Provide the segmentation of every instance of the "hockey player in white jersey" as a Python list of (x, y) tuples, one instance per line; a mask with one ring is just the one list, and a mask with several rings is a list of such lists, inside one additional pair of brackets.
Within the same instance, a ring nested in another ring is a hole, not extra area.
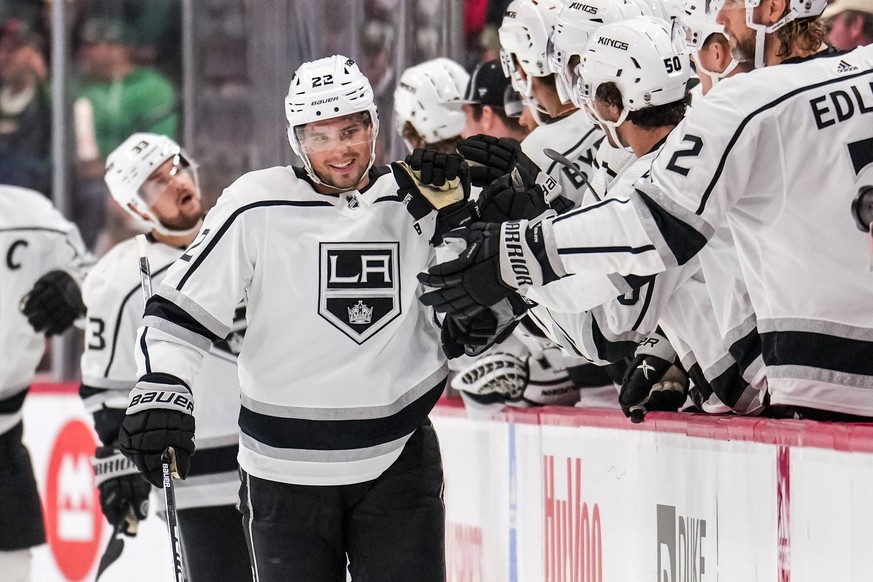
[[(561, 5), (554, 0), (515, 0), (507, 7), (499, 32), (501, 47), (501, 60), (504, 72), (541, 124), (521, 142), (521, 150), (547, 175), (553, 178), (561, 187), (562, 194), (575, 204), (581, 203), (588, 181), (593, 176), (595, 156), (603, 135), (577, 107), (559, 93), (558, 82), (548, 63), (548, 44)], [(461, 142), (459, 150), (467, 159), (492, 169), (482, 178), (478, 172), (473, 173), (474, 184), (483, 186), (511, 170), (512, 164), (507, 162), (506, 150), (511, 148), (508, 141), (472, 138)], [(543, 151), (547, 148), (555, 150), (576, 166), (575, 171), (554, 160)]]
[[(587, 0), (583, 2), (566, 3), (558, 12), (553, 31), (549, 39), (547, 56), (550, 69), (556, 76), (557, 88), (563, 102), (572, 102), (575, 107), (581, 108), (575, 88), (579, 80), (577, 72), (582, 53), (591, 35), (602, 25), (618, 22), (643, 15), (639, 5), (623, 0)], [(636, 159), (633, 153), (620, 145), (616, 146), (609, 140), (601, 140), (595, 158), (593, 175), (589, 176), (588, 188), (582, 203), (591, 203), (606, 196), (610, 185), (620, 171)]]
[[(688, 116), (681, 130), (671, 135), (648, 176), (629, 197), (602, 204), (567, 219), (546, 219), (536, 224), (504, 224), (501, 234), (488, 236), (478, 227), (467, 235), (473, 246), (457, 263), (436, 267), (421, 279), (455, 302), (487, 304), (505, 296), (508, 288), (538, 287), (571, 273), (587, 276), (610, 273), (650, 275), (691, 259), (725, 220), (731, 229), (757, 320), (771, 404), (803, 417), (866, 418), (873, 416), (873, 372), (868, 365), (873, 344), (873, 287), (870, 283), (869, 254), (848, 210), (871, 142), (867, 114), (873, 102), (873, 49), (865, 47), (843, 55), (834, 55), (823, 45), (824, 31), (818, 19), (825, 1), (805, 3), (770, 0), (743, 3), (731, 0), (719, 12), (718, 22), (724, 25), (735, 56), (768, 66), (717, 85)], [(510, 261), (509, 244), (517, 254)]]
[(12, 186), (0, 185), (0, 247), (3, 259), (0, 269), (0, 344), (3, 348), (4, 362), (0, 369), (0, 455), (4, 467), (0, 474), (0, 495), (4, 501), (0, 505), (0, 571), (4, 580), (23, 582), (30, 581), (31, 548), (46, 541), (39, 495), (28, 451), (22, 442), (23, 427), (21, 410), (28, 390), (44, 351), (47, 336), (61, 333), (85, 312), (79, 286), (86, 270), (93, 261), (86, 249), (77, 228), (54, 209), (46, 197), (35, 191)]
[[(133, 536), (136, 522), (146, 518), (151, 486), (119, 452), (116, 444), (130, 393), (138, 378), (134, 356), (137, 330), (142, 324), (144, 303), (140, 287), (137, 245), (132, 238), (112, 248), (92, 269), (82, 287), (88, 315), (85, 348), (81, 359), (82, 381), (80, 392), (100, 439), (94, 463), (102, 510), (110, 524)], [(193, 582), (216, 580), (245, 580), (251, 578), (251, 568), (236, 501), (239, 484), (237, 461), (239, 432), (236, 423), (239, 390), (236, 361), (245, 328), (245, 309), (242, 305), (234, 311), (233, 329), (226, 340), (213, 343), (207, 350), (201, 370), (191, 387), (200, 404), (199, 414), (198, 454), (192, 460), (187, 480), (178, 484), (176, 495), (181, 542), (185, 553), (186, 579)], [(172, 139), (151, 133), (132, 134), (108, 156), (105, 179), (112, 197), (149, 232), (149, 255), (153, 283), (156, 287), (200, 230), (204, 215), (194, 162)]]
[(459, 63), (444, 57), (439, 57), (408, 68), (403, 72), (394, 93), (394, 118), (396, 132), (402, 136), (410, 151), (416, 148), (425, 148), (446, 153), (455, 153), (458, 139), (465, 126), (465, 116), (459, 107), (470, 76)]
[(353, 579), (440, 581), (445, 579), (443, 479), (438, 442), (427, 415), (444, 389), (447, 371), (433, 314), (421, 306), (414, 274), (434, 260), (433, 240), (448, 213), (465, 204), (470, 190), (461, 156), (417, 151), (403, 163), (373, 167), (375, 139), (380, 126), (370, 84), (353, 60), (337, 55), (302, 64), (293, 76), (285, 103), (289, 141), (305, 167), (275, 167), (246, 174), (226, 189), (204, 223), (200, 236), (173, 266), (147, 306), (137, 356), (140, 378), (132, 393), (120, 437), (121, 449), (150, 481), (158, 482), (161, 453), (173, 446), (183, 478), (194, 446), (194, 416), (198, 408), (189, 389), (208, 343), (231, 332), (236, 303), (247, 297), (247, 333), (239, 356), (241, 508), (256, 581), (335, 581), (344, 579), (347, 562)]
[[(687, 92), (690, 64), (688, 50), (678, 36), (682, 32), (659, 19), (642, 17), (599, 27), (585, 49), (579, 66), (577, 87), (586, 112), (607, 128), (607, 138), (633, 150), (637, 160), (618, 174), (608, 197), (622, 197), (633, 190), (633, 184), (648, 170), (669, 135), (682, 120), (690, 98)], [(678, 351), (682, 364), (694, 380), (697, 404), (703, 405), (715, 388), (717, 395), (745, 413), (750, 405), (743, 400), (744, 387), (737, 366), (721, 339), (709, 295), (696, 259), (652, 277), (628, 277), (626, 281), (633, 291), (588, 311), (582, 317), (546, 311), (545, 320), (553, 319), (556, 334), (568, 336), (564, 341), (596, 362), (615, 361), (629, 341), (640, 340), (660, 325)], [(680, 374), (671, 367), (675, 353), (663, 350), (666, 342), (649, 337), (640, 346), (624, 378), (620, 400), (626, 413), (636, 412), (631, 418), (640, 421), (645, 410), (677, 409), (685, 401)], [(575, 284), (586, 282), (581, 277), (568, 277), (542, 289), (542, 293), (563, 293), (571, 299), (578, 294)], [(669, 391), (658, 385), (664, 374), (670, 374)], [(715, 363), (720, 364), (716, 374), (708, 374)], [(547, 308), (535, 307), (532, 312), (535, 316)], [(720, 401), (716, 410), (724, 409)]]

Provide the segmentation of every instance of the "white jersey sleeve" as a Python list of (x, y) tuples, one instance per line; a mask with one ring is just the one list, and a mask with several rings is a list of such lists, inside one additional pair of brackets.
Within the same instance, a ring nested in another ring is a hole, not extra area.
[[(53, 270), (64, 270), (81, 283), (87, 270), (93, 263), (93, 257), (86, 249), (76, 226), (61, 215), (46, 197), (32, 190), (2, 185), (0, 189), (0, 249), (3, 259), (0, 269), (0, 347), (7, 356), (4, 365), (0, 367), (0, 401), (20, 392), (30, 384), (45, 347), (45, 336), (34, 331), (20, 310), (20, 302), (41, 276)], [(3, 423), (0, 419), (0, 432), (4, 432)]]

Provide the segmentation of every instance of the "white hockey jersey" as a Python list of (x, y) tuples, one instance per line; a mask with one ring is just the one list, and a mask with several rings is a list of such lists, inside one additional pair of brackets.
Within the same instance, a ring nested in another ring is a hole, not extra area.
[[(62, 269), (81, 282), (87, 269), (93, 262), (93, 258), (87, 251), (75, 225), (68, 221), (54, 208), (46, 197), (35, 191), (12, 186), (0, 185), (0, 249), (3, 255), (0, 273), (0, 347), (4, 356), (0, 371), (0, 402), (19, 394), (31, 384), (38, 364), (43, 355), (46, 340), (44, 334), (35, 332), (20, 310), (20, 302), (41, 276), (52, 270)], [(21, 421), (20, 408), (13, 413), (0, 413), (0, 434), (4, 433)]]
[(553, 160), (544, 153), (545, 148), (553, 149), (574, 163), (590, 183), (596, 171), (596, 155), (600, 144), (604, 137), (603, 132), (593, 124), (584, 112), (580, 110), (565, 117), (537, 127), (521, 143), (522, 151), (545, 172), (557, 180), (562, 187), (562, 194), (577, 206), (582, 203), (587, 186), (577, 175), (561, 164)]
[(655, 273), (690, 260), (725, 221), (730, 227), (757, 320), (771, 403), (812, 407), (873, 417), (873, 279), (866, 236), (855, 228), (850, 208), (864, 170), (870, 166), (873, 135), (873, 45), (838, 56), (826, 55), (742, 74), (715, 86), (687, 117), (680, 130), (672, 134), (646, 182), (640, 182), (632, 195), (603, 204), (595, 211), (555, 218), (552, 231), (564, 266), (569, 273)]
[[(117, 245), (97, 262), (83, 284), (83, 298), (87, 307), (87, 322), (84, 353), (81, 358), (82, 380), (86, 408), (90, 413), (102, 407), (126, 409), (129, 393), (138, 379), (135, 357), (137, 330), (142, 324), (144, 306), (139, 269), (138, 251), (134, 238)], [(191, 387), (197, 404), (197, 454), (192, 457), (188, 478), (177, 485), (177, 505), (181, 510), (193, 507), (235, 504), (238, 500), (239, 480), (237, 466), (238, 440), (239, 386), (236, 361), (246, 329), (244, 304), (234, 310), (232, 329), (225, 340), (212, 344)], [(184, 251), (150, 239), (149, 254), (153, 288), (157, 288), (172, 263), (182, 255)]]
[(248, 328), (239, 357), (241, 399), (239, 464), (246, 472), (263, 479), (307, 485), (331, 485), (361, 482), (376, 478), (396, 460), (410, 435), (423, 423), (442, 392), (448, 372), (432, 311), (421, 305), (417, 274), (434, 261), (434, 249), (428, 244), (434, 230), (435, 212), (415, 223), (405, 207), (406, 194), (388, 168), (373, 168), (369, 188), (334, 196), (316, 193), (299, 168), (276, 167), (244, 175), (226, 190), (208, 216), (198, 238), (172, 267), (147, 309), (137, 358), (139, 375), (162, 372), (189, 384), (195, 375), (209, 337), (224, 337), (231, 331), (236, 303), (246, 297)]

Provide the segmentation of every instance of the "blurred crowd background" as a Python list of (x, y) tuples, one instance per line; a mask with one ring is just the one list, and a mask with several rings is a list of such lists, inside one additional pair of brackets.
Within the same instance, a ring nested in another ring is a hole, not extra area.
[[(285, 136), (283, 103), (292, 71), (302, 62), (338, 52), (356, 59), (374, 87), (382, 124), (377, 151), (377, 163), (404, 156), (403, 140), (392, 130), (392, 97), (399, 73), (409, 66), (439, 56), (450, 57), (470, 69), (480, 62), (498, 57), (497, 29), (509, 0), (181, 0), (0, 0), (0, 182), (39, 190), (78, 225), (87, 244), (98, 256), (133, 233), (125, 212), (116, 206), (103, 183), (104, 157), (135, 130), (165, 134), (179, 141), (199, 163), (201, 185), (208, 208), (235, 178), (252, 169), (295, 162)], [(830, 10), (831, 44), (844, 50), (873, 41), (873, 0), (839, 0), (839, 10)], [(56, 378), (75, 375), (75, 358), (55, 357)]]

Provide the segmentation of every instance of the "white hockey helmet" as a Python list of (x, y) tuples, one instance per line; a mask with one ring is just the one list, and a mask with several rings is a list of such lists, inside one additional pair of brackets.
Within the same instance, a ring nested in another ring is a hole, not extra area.
[[(770, 26), (754, 22), (754, 11), (761, 4), (761, 0), (744, 0), (745, 17), (747, 26), (756, 32), (755, 55), (754, 68), (761, 68), (765, 67), (764, 56), (764, 48), (766, 35), (774, 32), (791, 22), (797, 20), (817, 18), (821, 16), (828, 4), (828, 0), (788, 0), (788, 6), (785, 15)], [(724, 0), (710, 0), (707, 9), (709, 13), (716, 15), (723, 8)]]
[[(579, 78), (576, 88), (581, 103), (589, 103), (593, 100), (600, 85), (608, 82), (615, 83), (622, 96), (623, 109), (619, 120), (612, 122), (597, 117), (596, 121), (608, 127), (617, 127), (625, 120), (629, 112), (667, 104), (682, 100), (687, 95), (687, 82), (690, 76), (690, 66), (688, 50), (680, 29), (660, 19), (648, 17), (640, 17), (602, 26), (590, 38), (577, 71)], [(596, 115), (596, 109), (587, 106), (585, 110)]]
[(396, 131), (402, 136), (405, 124), (409, 122), (428, 145), (461, 135), (467, 118), (459, 106), (446, 106), (447, 103), (458, 103), (462, 100), (470, 76), (461, 65), (451, 59), (440, 57), (406, 69), (401, 76), (394, 94), (394, 110)]
[(326, 183), (315, 174), (308, 156), (300, 141), (297, 131), (309, 123), (335, 118), (357, 113), (367, 113), (372, 127), (370, 160), (367, 172), (375, 160), (375, 144), (379, 126), (378, 115), (370, 82), (361, 72), (354, 60), (341, 55), (333, 56), (303, 63), (295, 72), (291, 80), (288, 93), (285, 99), (285, 109), (288, 126), (287, 134), (292, 149), (303, 161), (308, 174), (313, 181), (331, 187), (335, 186)]
[(565, 104), (571, 101), (579, 108), (580, 104), (574, 100), (575, 67), (580, 60), (586, 44), (592, 33), (600, 26), (642, 15), (639, 7), (624, 0), (585, 0), (580, 2), (571, 2), (563, 6), (558, 12), (553, 30), (549, 37), (547, 48), (548, 63), (551, 71), (556, 74), (556, 85), (560, 99)]
[(628, 1), (638, 6), (644, 16), (650, 16), (659, 18), (669, 23), (673, 20), (681, 20), (684, 15), (683, 0), (630, 0)]
[[(554, 25), (560, 5), (557, 0), (513, 0), (506, 9), (498, 34), (501, 46), (500, 56), (505, 76), (509, 77), (515, 90), (526, 99), (532, 99), (531, 86), (533, 77), (544, 77), (552, 73), (548, 65), (547, 54), (548, 38)], [(519, 70), (519, 66), (527, 78), (525, 79)]]
[(724, 34), (724, 27), (716, 21), (717, 12), (707, 11), (708, 0), (684, 0), (683, 4), (684, 14), (682, 18), (682, 22), (686, 29), (686, 43), (691, 51), (695, 52), (701, 48), (710, 35), (718, 33)]
[(720, 34), (726, 37), (723, 25), (716, 22), (717, 13), (707, 10), (708, 0), (684, 0), (684, 14), (682, 21), (686, 31), (686, 43), (689, 48), (691, 57), (694, 61), (698, 75), (705, 74), (711, 79), (713, 85), (723, 78), (727, 76), (738, 66), (739, 62), (734, 57), (723, 71), (710, 71), (703, 66), (697, 56), (698, 51), (702, 48), (709, 37), (714, 34)]
[(142, 186), (153, 172), (168, 160), (173, 159), (174, 167), (173, 174), (183, 169), (191, 172), (193, 180), (199, 191), (196, 169), (196, 165), (181, 149), (175, 141), (166, 136), (150, 133), (134, 133), (107, 156), (104, 179), (112, 196), (118, 204), (132, 216), (145, 226), (167, 235), (186, 235), (196, 231), (200, 226), (184, 231), (179, 231), (166, 228), (152, 212), (142, 193)]

